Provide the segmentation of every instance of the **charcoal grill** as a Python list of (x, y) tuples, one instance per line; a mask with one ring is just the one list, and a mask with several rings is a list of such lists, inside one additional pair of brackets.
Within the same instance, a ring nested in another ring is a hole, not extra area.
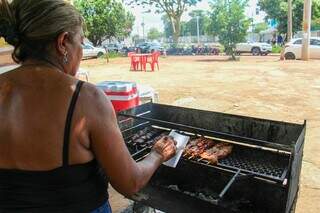
[(172, 106), (152, 103), (147, 103), (118, 114), (119, 125), (128, 148), (132, 156), (136, 161), (140, 161), (148, 155), (156, 138), (173, 130), (194, 138), (202, 136), (215, 140), (233, 144), (233, 150), (231, 154), (214, 165), (204, 159), (190, 158), (182, 158), (176, 168), (161, 166), (144, 189), (130, 199), (166, 212), (280, 212), (287, 212), (294, 211), (298, 191), (306, 124), (296, 124), (214, 112)]

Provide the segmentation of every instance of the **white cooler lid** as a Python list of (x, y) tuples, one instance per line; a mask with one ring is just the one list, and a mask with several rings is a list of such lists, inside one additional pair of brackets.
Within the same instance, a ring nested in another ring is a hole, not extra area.
[(118, 81), (105, 81), (97, 84), (96, 86), (102, 89), (106, 92), (129, 92), (133, 90), (136, 86), (136, 83), (132, 82)]

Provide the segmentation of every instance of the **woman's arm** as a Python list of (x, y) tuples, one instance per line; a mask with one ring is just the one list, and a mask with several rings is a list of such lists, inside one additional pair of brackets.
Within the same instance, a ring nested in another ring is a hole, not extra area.
[(174, 141), (167, 137), (160, 140), (156, 143), (151, 152), (144, 160), (137, 163), (133, 160), (125, 144), (121, 133), (118, 126), (116, 116), (111, 103), (107, 98), (105, 94), (94, 87), (89, 86), (91, 91), (88, 95), (92, 96), (88, 98), (91, 100), (86, 105), (90, 105), (89, 120), (89, 128), (91, 144), (92, 149), (96, 158), (106, 172), (112, 186), (119, 192), (124, 195), (129, 196), (140, 190), (150, 179), (153, 174), (160, 164), (174, 156), (176, 149)]

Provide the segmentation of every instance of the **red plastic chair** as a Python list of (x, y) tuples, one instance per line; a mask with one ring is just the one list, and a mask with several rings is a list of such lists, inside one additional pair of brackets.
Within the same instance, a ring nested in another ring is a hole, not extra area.
[(136, 70), (138, 69), (139, 65), (139, 57), (136, 57), (134, 56), (135, 52), (128, 52), (128, 57), (129, 57), (131, 62), (130, 69), (131, 70), (137, 71)]
[(153, 52), (151, 57), (151, 61), (147, 61), (146, 63), (150, 64), (152, 72), (153, 70), (154, 72), (155, 65), (157, 65), (157, 69), (159, 70), (159, 66), (158, 59), (160, 55), (160, 52), (156, 51), (158, 52)]

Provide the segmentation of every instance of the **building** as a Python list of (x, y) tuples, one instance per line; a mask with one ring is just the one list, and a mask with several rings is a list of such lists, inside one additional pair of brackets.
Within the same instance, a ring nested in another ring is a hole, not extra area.
[(247, 17), (252, 19), (253, 22), (252, 25), (263, 22), (265, 22), (266, 13), (263, 11), (261, 11), (259, 6), (258, 5), (258, 0), (249, 0), (248, 3), (248, 5), (245, 10), (245, 13)]

